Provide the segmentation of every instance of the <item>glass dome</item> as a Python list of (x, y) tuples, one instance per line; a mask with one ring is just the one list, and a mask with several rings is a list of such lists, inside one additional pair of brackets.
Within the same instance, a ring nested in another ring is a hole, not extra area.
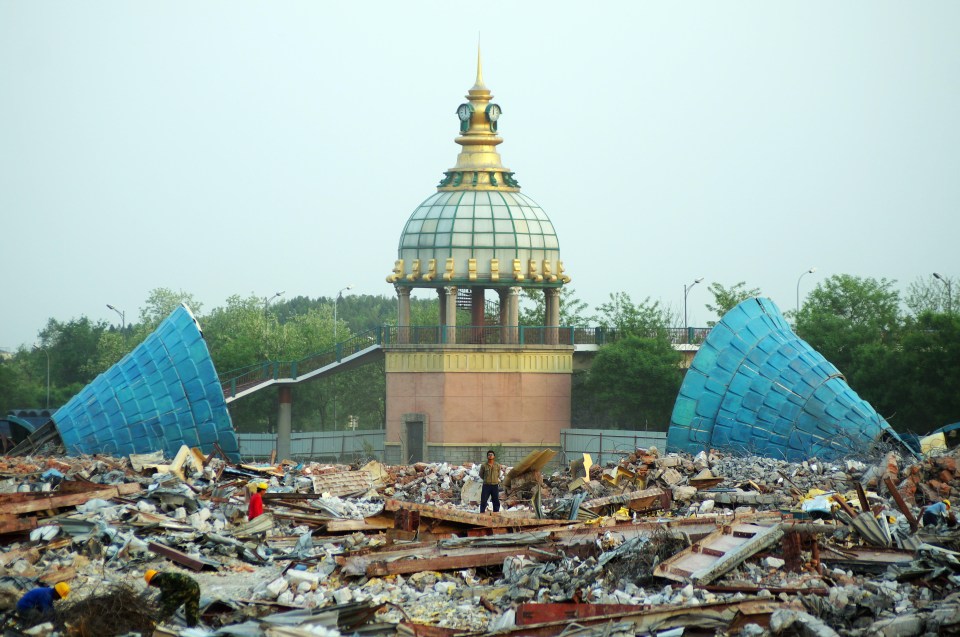
[(409, 264), (418, 259), (424, 269), (431, 259), (436, 259), (437, 269), (441, 272), (448, 258), (454, 258), (456, 278), (464, 278), (467, 272), (469, 259), (476, 259), (478, 277), (489, 277), (491, 259), (498, 259), (500, 272), (510, 272), (513, 259), (519, 259), (525, 272), (530, 259), (540, 264), (547, 260), (556, 273), (560, 257), (558, 239), (553, 226), (546, 214), (532, 199), (518, 192), (473, 190), (439, 192), (429, 197), (412, 214), (408, 220), (400, 239), (398, 258)]

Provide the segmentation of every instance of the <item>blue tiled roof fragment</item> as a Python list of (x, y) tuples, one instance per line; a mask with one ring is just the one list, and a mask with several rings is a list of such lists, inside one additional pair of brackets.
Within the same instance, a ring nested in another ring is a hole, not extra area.
[(52, 416), (68, 453), (104, 453), (123, 455), (162, 450), (167, 457), (173, 457), (182, 445), (199, 448), (205, 453), (211, 453), (215, 441), (232, 461), (239, 461), (239, 446), (216, 371), (201, 332), (193, 315), (185, 305), (181, 305), (164, 320), (151, 335), (116, 364), (95, 379)]
[(753, 298), (743, 302), (728, 312), (709, 334), (692, 361), (676, 400), (668, 433), (667, 450), (694, 453), (710, 448), (796, 461), (813, 457), (829, 460), (865, 452), (882, 438), (903, 442), (885, 420), (850, 388), (838, 370), (818, 352), (795, 334), (774, 303), (766, 298)]

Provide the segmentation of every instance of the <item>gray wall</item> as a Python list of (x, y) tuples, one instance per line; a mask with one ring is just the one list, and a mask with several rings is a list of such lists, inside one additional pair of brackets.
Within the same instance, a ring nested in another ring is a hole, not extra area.
[[(549, 445), (536, 446), (520, 445), (501, 446), (502, 464), (513, 466), (530, 452), (549, 447), (557, 449), (559, 453), (549, 466), (553, 468), (564, 466), (583, 453), (590, 453), (595, 464), (614, 462), (638, 448), (658, 447), (662, 454), (666, 445), (666, 432), (583, 429), (562, 429), (560, 448)], [(401, 464), (400, 447), (396, 444), (385, 445), (385, 432), (379, 431), (291, 433), (291, 459), (324, 462), (348, 463), (360, 460), (375, 459), (391, 464)], [(428, 461), (461, 464), (465, 462), (483, 462), (488, 445), (440, 446), (428, 446)], [(267, 459), (276, 447), (276, 436), (272, 434), (247, 434), (238, 434), (241, 458), (246, 461)]]

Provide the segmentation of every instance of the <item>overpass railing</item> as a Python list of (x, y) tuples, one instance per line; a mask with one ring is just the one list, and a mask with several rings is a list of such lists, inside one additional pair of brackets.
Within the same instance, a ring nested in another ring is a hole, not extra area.
[[(603, 345), (615, 342), (628, 333), (623, 331), (604, 327), (526, 326), (511, 327), (495, 325), (450, 327), (438, 326), (382, 326), (351, 336), (330, 348), (293, 361), (266, 361), (230, 371), (220, 376), (225, 396), (234, 397), (239, 392), (271, 380), (296, 380), (301, 376), (340, 361), (373, 346), (410, 345), (424, 346), (457, 344), (568, 345)], [(667, 336), (673, 344), (700, 343), (705, 339), (711, 328), (667, 328)]]

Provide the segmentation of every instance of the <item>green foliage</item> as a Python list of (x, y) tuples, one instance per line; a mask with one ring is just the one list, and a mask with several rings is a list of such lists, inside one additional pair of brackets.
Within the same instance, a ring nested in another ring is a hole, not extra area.
[(854, 358), (857, 350), (868, 345), (881, 345), (892, 348), (901, 327), (901, 318), (899, 308), (899, 294), (893, 287), (894, 281), (855, 277), (851, 275), (834, 275), (823, 281), (811, 292), (796, 318), (796, 330), (798, 334), (849, 378), (855, 375)]
[(871, 403), (898, 430), (925, 433), (947, 424), (960, 421), (960, 394), (951, 388), (960, 387), (960, 316), (926, 312), (915, 318), (908, 319), (899, 343), (892, 347), (885, 343), (873, 343), (862, 346), (855, 353), (850, 383), (864, 399)]
[(674, 318), (670, 311), (660, 305), (659, 301), (651, 301), (648, 296), (638, 304), (634, 303), (629, 295), (625, 292), (610, 294), (610, 301), (598, 306), (599, 316), (597, 320), (599, 325), (607, 329), (614, 329), (621, 333), (640, 336), (665, 338), (669, 325), (673, 322)]
[[(97, 350), (101, 336), (107, 329), (107, 323), (103, 321), (95, 323), (85, 316), (65, 323), (50, 319), (46, 327), (40, 331), (40, 347), (49, 352), (51, 364), (51, 385), (63, 386), (75, 384), (86, 385), (97, 375)], [(42, 351), (38, 353), (45, 366), (46, 360)]]
[(172, 313), (181, 303), (185, 303), (199, 321), (202, 315), (202, 304), (191, 294), (182, 290), (175, 292), (167, 288), (156, 288), (148, 294), (144, 307), (140, 308), (139, 320), (147, 335), (153, 332), (159, 323)]
[[(567, 287), (560, 287), (560, 325), (567, 327), (587, 327), (595, 318), (591, 315), (586, 314), (589, 308), (587, 304), (575, 296), (575, 289)], [(519, 324), (523, 326), (542, 326), (546, 324), (545, 297), (543, 290), (524, 288), (521, 296)]]
[(599, 350), (585, 380), (584, 387), (589, 395), (586, 410), (581, 404), (579, 417), (590, 418), (595, 426), (629, 429), (667, 430), (673, 406), (682, 378), (682, 355), (674, 349), (666, 338), (647, 338), (633, 335), (604, 346)]
[(953, 280), (945, 275), (943, 280), (931, 277), (918, 277), (916, 281), (909, 284), (904, 302), (915, 318), (926, 312), (936, 312), (960, 311), (960, 286), (957, 285), (960, 281)]
[[(728, 288), (726, 288), (717, 282), (713, 282), (708, 286), (708, 290), (713, 297), (714, 303), (707, 303), (705, 308), (717, 314), (718, 319), (722, 318), (725, 314), (742, 302), (750, 298), (760, 296), (761, 292), (759, 288), (746, 289), (746, 282), (741, 281)], [(716, 325), (718, 321), (708, 321), (708, 326), (712, 327)]]

